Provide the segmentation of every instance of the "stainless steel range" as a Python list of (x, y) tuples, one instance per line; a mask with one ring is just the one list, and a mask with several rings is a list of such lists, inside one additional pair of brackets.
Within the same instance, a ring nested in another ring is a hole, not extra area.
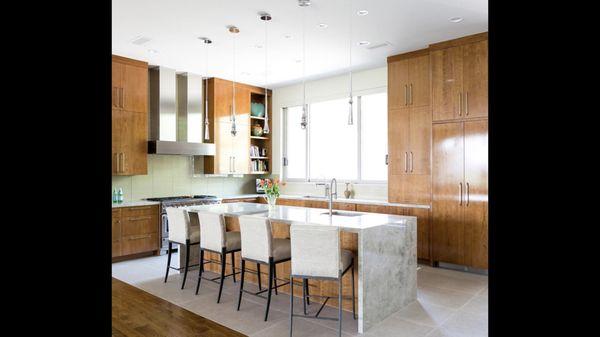
[(161, 237), (161, 245), (160, 254), (162, 255), (167, 253), (168, 247), (168, 220), (166, 212), (166, 207), (177, 207), (198, 205), (211, 204), (217, 204), (221, 203), (222, 199), (215, 196), (207, 195), (195, 195), (193, 196), (182, 196), (170, 197), (152, 198), (148, 198), (145, 200), (160, 202), (161, 206), (161, 226), (162, 230)]

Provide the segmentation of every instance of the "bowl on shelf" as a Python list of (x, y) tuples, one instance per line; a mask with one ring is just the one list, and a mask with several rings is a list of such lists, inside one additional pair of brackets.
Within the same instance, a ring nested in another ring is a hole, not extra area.
[(251, 116), (256, 117), (264, 117), (265, 115), (265, 109), (264, 105), (265, 104), (252, 102), (251, 105)]
[(257, 123), (256, 122), (253, 126), (252, 124), (251, 133), (252, 131), (252, 136), (262, 136), (263, 134), (263, 129), (261, 125)]

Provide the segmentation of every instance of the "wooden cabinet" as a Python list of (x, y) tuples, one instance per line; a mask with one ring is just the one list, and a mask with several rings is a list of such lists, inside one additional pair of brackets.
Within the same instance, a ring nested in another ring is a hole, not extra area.
[(487, 150), (488, 142), (487, 119), (477, 121), (453, 122), (433, 125), (433, 156), (432, 245), (433, 260), (465, 265), (478, 268), (488, 268), (488, 216), (487, 183), (488, 159)]
[(388, 58), (388, 97), (389, 101), (388, 120), (388, 196), (389, 202), (424, 204), (430, 203), (431, 141), (430, 79), (429, 60), (429, 53), (425, 50)]
[[(216, 147), (216, 155), (204, 158), (204, 174), (250, 174), (250, 147), (251, 143), (250, 120), (251, 95), (255, 92), (264, 92), (264, 89), (240, 83), (235, 83), (235, 91), (232, 82), (217, 78), (210, 78), (208, 82), (208, 112), (210, 129), (208, 142), (214, 143)], [(236, 136), (231, 134), (233, 118), (234, 101), (234, 90), (235, 92), (235, 108)]]
[(388, 59), (388, 105), (389, 109), (399, 109), (413, 107), (430, 106), (430, 83), (429, 60), (429, 53), (425, 50), (410, 53), (401, 58), (392, 58)]
[(159, 208), (156, 204), (149, 206), (113, 208), (112, 212), (112, 258), (145, 253), (150, 253), (158, 250), (160, 241), (159, 218)]
[(112, 175), (132, 175), (147, 174), (147, 157), (148, 123), (147, 107), (148, 101), (148, 76), (147, 63), (113, 55), (112, 66)]
[(455, 120), (469, 118), (484, 117), (488, 116), (488, 47), (487, 34), (478, 34), (474, 37), (468, 37), (463, 40), (459, 39), (455, 42), (444, 42), (431, 51), (432, 89), (432, 100), (433, 121)]

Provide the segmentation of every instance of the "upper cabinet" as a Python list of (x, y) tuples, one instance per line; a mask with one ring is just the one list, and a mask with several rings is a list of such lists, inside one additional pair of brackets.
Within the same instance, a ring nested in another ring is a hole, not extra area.
[(431, 46), (432, 100), (433, 121), (446, 121), (470, 118), (483, 117), (488, 116), (488, 46), (487, 33), (482, 33), (464, 38), (436, 44)]
[[(264, 89), (236, 82), (234, 87), (233, 82), (217, 78), (210, 78), (208, 82), (208, 100), (209, 138), (208, 142), (214, 143), (216, 147), (216, 155), (204, 158), (204, 174), (251, 174), (250, 156), (251, 136), (251, 95), (258, 93), (264, 93)], [(270, 140), (266, 137), (260, 137), (262, 147), (270, 147)], [(231, 134), (234, 118), (236, 127), (236, 135)]]
[(112, 60), (112, 149), (112, 175), (140, 175), (147, 174), (148, 111), (148, 68), (147, 63), (113, 55)]
[(388, 103), (389, 109), (400, 109), (412, 107), (430, 106), (430, 84), (429, 55), (427, 51), (423, 50), (399, 56), (402, 58), (394, 57), (388, 58)]

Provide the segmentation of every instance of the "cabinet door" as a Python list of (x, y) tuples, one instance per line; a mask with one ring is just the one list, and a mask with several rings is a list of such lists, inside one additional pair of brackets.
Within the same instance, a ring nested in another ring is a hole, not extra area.
[(463, 196), (465, 188), (463, 181), (464, 164), (463, 141), (463, 124), (458, 122), (452, 123), (434, 124), (432, 132), (433, 144), (433, 161), (432, 174), (433, 186), (432, 215), (433, 219), (432, 234), (433, 256), (434, 261), (440, 261), (458, 264), (464, 264), (464, 238), (463, 213)]
[(236, 85), (235, 90), (235, 106), (236, 120), (237, 124), (244, 125), (250, 125), (250, 116), (251, 98), (250, 89)]
[(147, 67), (124, 65), (124, 71), (122, 96), (123, 108), (129, 111), (147, 113), (148, 97), (148, 71)]
[(121, 97), (121, 88), (122, 90), (124, 71), (125, 65), (121, 63), (112, 61), (112, 86), (111, 90), (112, 100), (112, 108), (122, 108)]
[(410, 150), (409, 147), (409, 134), (410, 130), (409, 117), (410, 112), (409, 109), (388, 110), (388, 152), (389, 156), (388, 161), (388, 173), (392, 175), (405, 174), (409, 173), (408, 160)]
[(463, 70), (462, 55), (462, 47), (460, 46), (431, 52), (432, 90), (432, 101), (433, 121), (450, 120), (459, 118), (461, 113), (460, 109), (462, 97)]
[(237, 133), (235, 137), (232, 137), (232, 156), (234, 157), (233, 164), (232, 163), (235, 174), (248, 174), (250, 171), (250, 160), (249, 156), (250, 138), (250, 126), (247, 124), (238, 124), (236, 129)]
[(417, 257), (420, 259), (430, 259), (430, 246), (429, 242), (430, 238), (430, 210), (422, 208), (408, 208), (406, 215), (414, 216), (417, 217)]
[(464, 215), (465, 237), (465, 264), (473, 267), (488, 269), (488, 186), (487, 182), (488, 178), (488, 120), (481, 121), (464, 122), (464, 161), (465, 165), (464, 178), (466, 187), (465, 194)]
[(408, 59), (399, 61), (388, 63), (388, 109), (399, 109), (408, 107), (408, 102), (409, 70)]
[(424, 107), (411, 108), (410, 111), (409, 154), (409, 173), (414, 174), (430, 174), (431, 164), (431, 154), (431, 130), (432, 126), (430, 106), (422, 106)]
[(122, 133), (122, 129), (124, 125), (122, 110), (113, 108), (112, 111), (112, 171), (112, 175), (118, 175), (121, 169), (120, 165), (121, 139)]
[(128, 169), (129, 169), (128, 174), (135, 175), (143, 175), (147, 174), (148, 133), (148, 114), (141, 112), (128, 112), (128, 118), (130, 118), (132, 127), (129, 139), (130, 143), (129, 152), (126, 156), (126, 162), (129, 162)]
[(233, 91), (232, 82), (221, 80), (214, 79), (214, 84), (214, 98), (213, 98), (215, 123), (231, 123), (233, 100)]
[(120, 209), (113, 209), (112, 212), (112, 257), (117, 257), (121, 255), (121, 211)]
[(480, 117), (488, 115), (488, 40), (477, 42), (463, 46), (464, 78), (463, 82), (464, 90), (464, 116), (468, 118), (471, 117)]
[(426, 55), (409, 59), (409, 94), (410, 106), (413, 107), (430, 106), (430, 56)]
[(216, 124), (215, 141), (216, 150), (215, 161), (215, 174), (228, 174), (232, 173), (233, 167), (232, 152), (232, 148), (231, 123), (227, 122), (220, 122)]
[(417, 174), (401, 174), (399, 175), (390, 175), (388, 179), (388, 198), (389, 202), (398, 203), (421, 204), (429, 204), (431, 201), (431, 175)]

